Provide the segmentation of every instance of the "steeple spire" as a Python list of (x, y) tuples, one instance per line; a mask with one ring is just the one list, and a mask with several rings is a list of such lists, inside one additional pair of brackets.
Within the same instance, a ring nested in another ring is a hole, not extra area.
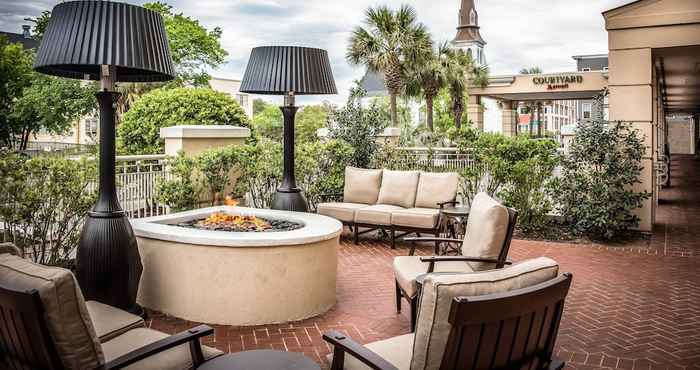
[(478, 43), (483, 46), (486, 43), (481, 36), (479, 31), (478, 14), (475, 7), (474, 0), (462, 0), (459, 15), (459, 24), (457, 28), (458, 31), (456, 36), (452, 42), (453, 44), (462, 43)]

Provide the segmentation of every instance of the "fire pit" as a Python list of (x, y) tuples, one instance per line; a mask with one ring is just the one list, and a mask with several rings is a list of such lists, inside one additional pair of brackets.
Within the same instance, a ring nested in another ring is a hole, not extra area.
[(278, 219), (267, 219), (253, 215), (231, 214), (223, 212), (216, 212), (204, 219), (188, 221), (180, 224), (177, 226), (194, 228), (206, 230), (234, 232), (269, 232), (290, 231), (302, 228), (303, 224), (291, 221)]
[(295, 321), (318, 315), (330, 309), (336, 302), (337, 252), (342, 225), (337, 220), (316, 214), (220, 206), (149, 218), (130, 220), (137, 238), (144, 268), (138, 295), (138, 302), (145, 307), (191, 321), (227, 325), (257, 325)]

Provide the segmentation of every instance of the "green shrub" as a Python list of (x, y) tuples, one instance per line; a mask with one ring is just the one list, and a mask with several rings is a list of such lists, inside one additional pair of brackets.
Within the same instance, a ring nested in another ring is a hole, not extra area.
[(32, 260), (39, 263), (53, 265), (64, 265), (70, 258), (77, 245), (87, 211), (92, 207), (96, 199), (93, 185), (96, 173), (94, 163), (51, 157), (39, 157), (30, 159), (5, 151), (0, 151), (0, 201), (0, 225), (2, 225), (2, 240), (12, 242), (25, 251)]
[(643, 167), (641, 160), (645, 150), (644, 144), (637, 131), (628, 124), (620, 122), (607, 122), (600, 120), (580, 123), (568, 153), (564, 157), (562, 163), (562, 175), (555, 182), (551, 193), (559, 211), (575, 230), (597, 239), (608, 240), (618, 238), (627, 230), (638, 226), (640, 220), (632, 211), (642, 206), (644, 200), (651, 196), (648, 192), (636, 192), (631, 189), (639, 182)]
[(202, 191), (202, 186), (198, 179), (194, 175), (197, 162), (192, 158), (186, 157), (181, 153), (176, 157), (168, 159), (167, 164), (170, 175), (167, 180), (162, 178), (158, 179), (156, 183), (156, 198), (160, 202), (170, 207), (172, 211), (177, 212), (189, 210), (197, 208), (199, 204), (200, 195)]
[(319, 142), (305, 143), (298, 147), (296, 155), (296, 176), (298, 184), (304, 191), (311, 210), (314, 210), (319, 202), (323, 201), (322, 195), (327, 194), (343, 193), (345, 168), (352, 159), (354, 152), (353, 148), (345, 142), (335, 140), (331, 140), (323, 143)]
[(255, 208), (268, 208), (271, 206), (276, 190), (281, 185), (283, 164), (282, 157), (282, 145), (278, 143), (262, 137), (257, 143), (242, 146), (237, 148), (240, 155), (240, 176), (236, 186), (236, 192), (240, 194), (246, 194), (248, 205)]
[(244, 111), (237, 102), (227, 95), (208, 88), (176, 88), (174, 89), (158, 89), (145, 95), (135, 102), (128, 112), (124, 114), (123, 120), (117, 129), (118, 151), (123, 154), (153, 154), (162, 153), (165, 147), (159, 135), (160, 128), (179, 125), (231, 125), (249, 127), (249, 121)]
[(361, 100), (364, 95), (363, 91), (355, 89), (351, 91), (351, 94), (345, 107), (339, 109), (330, 113), (328, 123), (329, 137), (334, 139), (341, 140), (349, 144), (354, 150), (352, 158), (349, 164), (355, 167), (365, 168), (369, 167), (373, 158), (379, 147), (376, 141), (376, 137), (383, 132), (389, 122), (384, 115), (381, 109), (374, 103), (367, 108), (363, 108)]

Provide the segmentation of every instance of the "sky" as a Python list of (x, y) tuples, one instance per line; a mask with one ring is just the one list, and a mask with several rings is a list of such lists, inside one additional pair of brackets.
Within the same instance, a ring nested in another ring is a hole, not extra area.
[[(420, 21), (425, 24), (437, 43), (451, 40), (456, 33), (460, 0), (160, 0), (171, 4), (177, 11), (198, 19), (207, 28), (222, 27), (222, 46), (229, 54), (226, 64), (211, 72), (212, 76), (237, 79), (242, 78), (252, 47), (267, 45), (288, 45), (318, 47), (328, 50), (339, 94), (334, 96), (304, 97), (299, 99), (299, 104), (309, 104), (325, 100), (340, 104), (345, 101), (349, 88), (364, 75), (364, 67), (350, 65), (345, 59), (345, 53), (350, 35), (354, 27), (362, 24), (365, 8), (384, 4), (396, 9), (402, 4), (410, 4), (416, 9)], [(486, 42), (486, 54), (491, 75), (512, 74), (525, 67), (539, 66), (546, 72), (563, 72), (576, 70), (572, 55), (607, 53), (607, 35), (601, 13), (606, 10), (627, 3), (632, 0), (475, 0), (482, 34)], [(24, 18), (36, 16), (57, 4), (57, 0), (0, 0), (0, 30), (20, 33)], [(127, 0), (135, 5), (147, 2), (142, 0)], [(265, 98), (270, 102), (280, 98)]]

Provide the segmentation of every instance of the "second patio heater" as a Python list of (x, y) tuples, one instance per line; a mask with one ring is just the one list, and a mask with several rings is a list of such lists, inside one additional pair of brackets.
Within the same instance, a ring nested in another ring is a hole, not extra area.
[(298, 109), (295, 105), (295, 95), (312, 95), (337, 94), (336, 88), (327, 52), (321, 49), (290, 46), (268, 46), (253, 48), (241, 86), (240, 91), (253, 94), (270, 95), (284, 95), (284, 104), (281, 108), (284, 118), (284, 165), (282, 185), (278, 188), (272, 205), (272, 209), (304, 212), (308, 211), (307, 203), (301, 191), (296, 184), (294, 169), (294, 118)]
[(38, 72), (61, 77), (100, 81), (100, 91), (96, 94), (100, 112), (99, 141), (99, 197), (97, 203), (88, 214), (81, 236), (77, 252), (76, 276), (86, 299), (98, 301), (142, 315), (142, 309), (135, 303), (142, 267), (136, 239), (126, 214), (119, 204), (115, 178), (115, 104), (120, 94), (115, 91), (115, 82), (145, 82), (166, 81), (174, 78), (174, 69), (163, 21), (159, 13), (134, 5), (104, 1), (70, 1), (55, 6), (38, 51), (34, 68)]

